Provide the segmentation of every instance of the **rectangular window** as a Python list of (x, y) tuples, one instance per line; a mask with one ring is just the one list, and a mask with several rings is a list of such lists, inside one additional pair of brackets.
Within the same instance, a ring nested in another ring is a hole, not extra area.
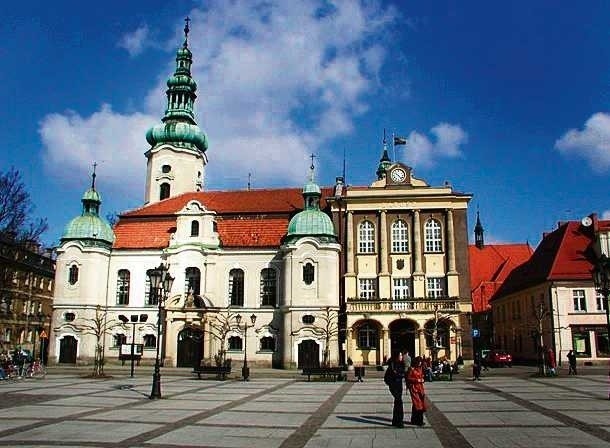
[(408, 299), (410, 296), (410, 278), (393, 278), (393, 296), (394, 300)]
[(445, 296), (444, 287), (444, 278), (438, 277), (428, 277), (427, 280), (427, 298), (439, 298)]
[(577, 289), (579, 290), (573, 290), (573, 295), (574, 311), (583, 312), (587, 311), (586, 310), (586, 300), (585, 291), (581, 289)]
[(130, 272), (124, 269), (118, 270), (117, 285), (117, 305), (129, 305), (130, 280)]
[(607, 303), (601, 293), (597, 292), (596, 299), (597, 308), (596, 306), (597, 311), (601, 311), (605, 312), (606, 311)]
[(376, 278), (369, 278), (367, 279), (359, 279), (360, 292), (359, 295), (360, 299), (369, 300), (376, 298)]
[(603, 330), (596, 329), (595, 333), (597, 352), (597, 357), (610, 357), (610, 346), (609, 342), (607, 329)]
[(573, 348), (574, 351), (577, 356), (586, 357), (591, 357), (591, 351), (589, 335), (588, 331), (584, 331), (580, 332), (578, 331), (572, 330)]
[(275, 270), (270, 268), (266, 268), (261, 271), (260, 286), (261, 306), (268, 306), (275, 307), (276, 305), (277, 275)]
[(150, 277), (146, 276), (145, 285), (145, 304), (149, 306), (157, 306), (158, 302), (156, 292), (152, 290), (151, 284)]

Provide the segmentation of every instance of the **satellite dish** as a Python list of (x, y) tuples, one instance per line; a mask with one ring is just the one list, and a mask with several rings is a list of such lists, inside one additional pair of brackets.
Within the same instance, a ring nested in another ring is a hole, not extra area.
[(593, 223), (592, 219), (588, 216), (584, 216), (586, 217), (582, 218), (581, 223), (584, 227), (589, 227)]

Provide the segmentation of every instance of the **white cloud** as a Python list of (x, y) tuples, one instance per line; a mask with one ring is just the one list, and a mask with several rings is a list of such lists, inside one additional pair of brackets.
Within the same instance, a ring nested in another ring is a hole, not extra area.
[(573, 155), (585, 159), (589, 164), (593, 171), (600, 173), (610, 169), (610, 114), (604, 113), (596, 113), (589, 118), (586, 122), (583, 130), (572, 129), (567, 132), (559, 139), (555, 142), (555, 147), (562, 154), (568, 156)]
[(440, 123), (429, 130), (434, 137), (434, 142), (426, 136), (416, 131), (412, 131), (407, 140), (407, 144), (403, 152), (405, 161), (414, 167), (423, 168), (429, 168), (434, 166), (439, 159), (444, 158), (456, 158), (462, 155), (460, 147), (468, 142), (468, 135), (460, 126), (446, 123)]
[(140, 54), (149, 44), (149, 29), (147, 25), (142, 25), (134, 31), (123, 35), (118, 43), (118, 46), (125, 49), (129, 54), (130, 56), (134, 57)]
[(114, 112), (109, 105), (102, 105), (99, 111), (85, 118), (72, 111), (61, 114), (51, 114), (44, 117), (39, 128), (41, 139), (46, 149), (43, 155), (45, 165), (48, 169), (55, 170), (54, 174), (76, 187), (83, 188), (82, 178), (90, 173), (92, 161), (101, 164), (100, 173), (106, 183), (124, 186), (127, 190), (138, 191), (142, 196), (144, 189), (145, 159), (143, 154), (148, 147), (143, 135), (155, 118), (139, 113), (124, 115)]
[[(308, 154), (319, 151), (324, 159), (324, 145), (329, 139), (352, 132), (355, 118), (369, 109), (365, 98), (378, 88), (378, 73), (387, 55), (384, 29), (398, 17), (395, 9), (381, 7), (381, 2), (304, 0), (297, 2), (258, 0), (212, 0), (188, 13), (192, 20), (188, 43), (194, 55), (193, 74), (198, 83), (197, 117), (199, 126), (208, 132), (210, 144), (206, 185), (210, 188), (221, 188), (245, 184), (248, 172), (252, 172), (258, 186), (299, 183), (306, 177)], [(74, 150), (73, 140), (78, 140), (79, 152), (72, 164), (81, 164), (81, 170), (88, 169), (93, 154), (100, 150), (108, 160), (124, 165), (115, 169), (137, 173), (140, 180), (145, 170), (142, 154), (146, 149), (145, 128), (160, 121), (165, 105), (165, 80), (174, 70), (173, 55), (168, 55), (168, 64), (161, 68), (139, 112), (128, 116), (116, 113), (108, 106), (87, 118), (74, 113), (48, 115), (42, 122), (40, 131), (46, 148), (49, 173), (66, 163), (61, 160)], [(148, 31), (138, 31), (123, 39), (125, 48), (132, 54), (140, 52)], [(171, 41), (172, 53), (183, 41), (183, 22), (177, 22), (176, 31)], [(446, 132), (439, 130), (439, 143)]]

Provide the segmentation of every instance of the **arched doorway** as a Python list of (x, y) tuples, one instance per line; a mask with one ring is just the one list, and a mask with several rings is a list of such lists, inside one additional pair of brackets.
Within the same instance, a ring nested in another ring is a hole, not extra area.
[(66, 335), (68, 336), (63, 336), (60, 340), (60, 344), (59, 363), (65, 363), (74, 364), (76, 363), (78, 342), (74, 336)]
[(202, 330), (197, 328), (187, 327), (178, 333), (177, 348), (177, 367), (194, 367), (198, 366), (203, 356), (203, 346), (204, 334)]
[(297, 368), (301, 369), (304, 368), (314, 368), (320, 366), (319, 356), (319, 352), (320, 348), (317, 342), (313, 340), (305, 340), (298, 344), (298, 364)]
[(439, 320), (435, 321), (434, 319), (427, 322), (424, 327), (424, 331), (426, 342), (426, 346), (429, 352), (430, 357), (434, 360), (438, 359), (440, 357), (444, 357), (451, 358), (450, 347), (450, 329), (451, 321)]
[(400, 319), (391, 323), (389, 327), (390, 333), (390, 340), (391, 356), (398, 352), (408, 352), (412, 358), (417, 354), (415, 350), (416, 346), (417, 324), (413, 321), (404, 319)]

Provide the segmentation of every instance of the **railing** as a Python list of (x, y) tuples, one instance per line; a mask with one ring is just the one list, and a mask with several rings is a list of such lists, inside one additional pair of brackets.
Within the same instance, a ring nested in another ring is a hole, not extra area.
[(459, 311), (459, 298), (455, 297), (442, 297), (433, 299), (429, 298), (396, 299), (398, 300), (373, 298), (371, 299), (348, 298), (346, 303), (347, 307), (347, 312), (389, 312), (402, 311), (426, 313), (434, 313), (435, 311), (445, 312), (449, 311), (452, 312)]

